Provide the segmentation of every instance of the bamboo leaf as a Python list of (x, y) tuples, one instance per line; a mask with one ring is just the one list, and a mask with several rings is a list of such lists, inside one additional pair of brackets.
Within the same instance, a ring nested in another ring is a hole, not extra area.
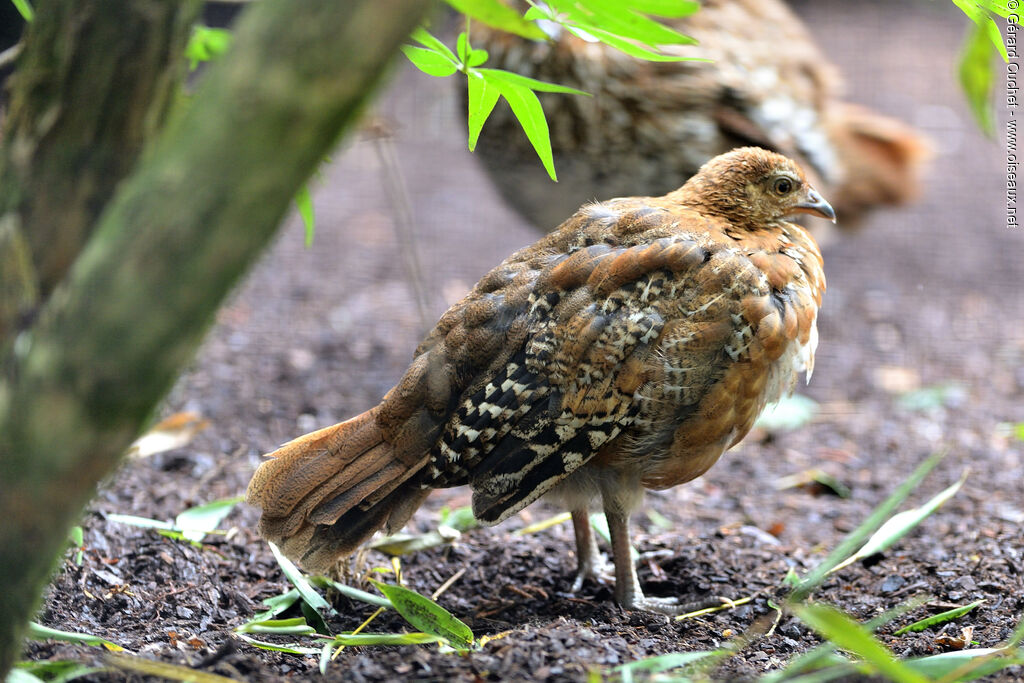
[(32, 7), (28, 0), (12, 0), (14, 6), (18, 11), (26, 22), (32, 22), (34, 18), (34, 12)]
[(303, 602), (310, 609), (306, 619), (312, 620), (316, 632), (329, 634), (330, 632), (323, 618), (323, 613), (336, 614), (334, 608), (313, 588), (305, 577), (291, 561), (282, 554), (274, 543), (267, 542), (287, 578), (299, 593)]
[(489, 82), (496, 84), (508, 84), (540, 92), (553, 92), (589, 96), (591, 95), (584, 91), (570, 87), (538, 80), (508, 71), (497, 69), (477, 69)]
[(359, 601), (379, 607), (389, 609), (394, 608), (387, 599), (347, 585), (323, 576), (316, 576), (309, 579), (311, 584), (315, 585), (321, 588), (331, 588), (335, 590), (339, 593), (351, 599)]
[(659, 673), (683, 666), (718, 653), (715, 651), (695, 651), (691, 652), (683, 652), (671, 653), (644, 658), (615, 667), (614, 671), (621, 673), (630, 673), (645, 672), (649, 674)]
[(494, 28), (532, 40), (545, 40), (547, 35), (532, 22), (525, 19), (516, 11), (499, 0), (445, 0), (448, 4), (456, 10)]
[(878, 529), (858, 551), (845, 561), (836, 566), (832, 571), (838, 570), (854, 562), (882, 552), (908, 533), (953, 496), (965, 482), (968, 472), (964, 471), (959, 480), (935, 496), (922, 506), (901, 512), (893, 516), (883, 524)]
[(186, 683), (238, 683), (233, 679), (219, 675), (197, 670), (193, 668), (126, 654), (111, 654), (106, 657), (108, 662), (121, 669), (138, 673), (153, 677)]
[(984, 29), (976, 25), (971, 27), (961, 51), (958, 69), (960, 83), (973, 115), (978, 125), (987, 136), (992, 137), (995, 131), (995, 119), (992, 101), (996, 80), (996, 71), (993, 65), (992, 52)]
[(881, 504), (869, 516), (864, 522), (853, 531), (813, 570), (804, 578), (791, 595), (790, 600), (796, 603), (804, 600), (825, 578), (838, 564), (844, 560), (874, 532), (894, 510), (941, 460), (945, 455), (945, 451), (938, 451), (922, 462), (908, 478)]
[(468, 147), (470, 151), (475, 150), (483, 125), (492, 112), (500, 96), (500, 91), (496, 86), (488, 84), (486, 77), (474, 69), (468, 75), (468, 114), (467, 118), (468, 126)]
[(190, 70), (195, 70), (200, 63), (212, 60), (224, 54), (229, 50), (232, 39), (232, 33), (228, 30), (200, 25), (196, 25), (185, 49), (185, 56), (190, 61)]
[(810, 422), (818, 411), (818, 403), (805, 395), (795, 394), (766, 407), (755, 423), (755, 427), (770, 432), (790, 431), (801, 427)]
[(945, 611), (914, 622), (894, 632), (894, 635), (898, 636), (910, 632), (918, 632), (935, 625), (942, 624), (956, 619), (968, 613), (981, 604), (986, 601), (982, 599), (966, 605)]
[(295, 644), (282, 645), (260, 641), (240, 633), (235, 636), (253, 646), (263, 650), (279, 652), (298, 655), (316, 655), (320, 653), (320, 648), (316, 648)]
[(552, 180), (558, 180), (555, 172), (549, 131), (542, 107), (535, 93), (530, 89), (507, 80), (499, 79), (492, 81), (498, 88), (501, 94), (507, 101)]
[(882, 643), (877, 640), (862, 626), (834, 608), (820, 604), (793, 605), (792, 609), (797, 616), (823, 637), (840, 647), (856, 655), (877, 672), (899, 683), (927, 683), (928, 679), (898, 660)]
[(390, 634), (373, 633), (343, 634), (336, 635), (331, 642), (332, 647), (349, 646), (369, 646), (378, 645), (383, 646), (428, 644), (439, 642), (446, 642), (444, 638), (437, 635), (419, 632), (412, 633)]
[(445, 77), (450, 76), (458, 71), (458, 63), (435, 50), (406, 45), (401, 47), (403, 54), (420, 70), (429, 75), (437, 77)]
[(987, 676), (1009, 667), (1024, 664), (1024, 653), (1012, 648), (979, 648), (948, 652), (930, 656), (905, 660), (906, 668), (934, 680), (940, 680), (945, 682), (974, 680), (983, 676)]
[(304, 617), (297, 617), (288, 619), (268, 619), (260, 621), (250, 621), (234, 629), (239, 633), (257, 633), (283, 635), (308, 635), (316, 633), (316, 629), (309, 625)]
[(48, 683), (66, 683), (96, 673), (104, 671), (102, 667), (89, 666), (77, 661), (67, 660), (43, 660), (41, 661), (24, 661), (16, 662), (7, 677), (6, 683), (38, 683), (44, 681)]
[(453, 63), (458, 63), (458, 57), (441, 41), (422, 28), (418, 28), (409, 36), (415, 41), (428, 48), (445, 56)]
[(201, 542), (207, 533), (214, 531), (225, 517), (234, 509), (235, 505), (244, 500), (242, 496), (214, 501), (190, 508), (177, 516), (174, 523), (175, 528), (181, 531), (184, 538), (190, 541)]
[(467, 651), (475, 640), (471, 629), (464, 623), (438, 604), (414, 591), (403, 587), (375, 581), (371, 582), (386, 596), (398, 612), (413, 626), (423, 632), (442, 638), (454, 648), (461, 651)]
[(300, 595), (297, 589), (293, 588), (287, 592), (279, 595), (266, 598), (260, 602), (269, 609), (262, 612), (255, 614), (251, 621), (262, 621), (273, 618), (287, 610), (299, 600)]
[(307, 249), (312, 245), (315, 232), (315, 214), (309, 184), (305, 184), (295, 193), (294, 202), (304, 226), (305, 239), (304, 242)]
[(124, 648), (108, 640), (89, 634), (74, 632), (64, 631), (45, 626), (30, 620), (27, 631), (27, 637), (37, 640), (56, 640), (94, 646), (101, 646), (112, 652), (122, 652)]

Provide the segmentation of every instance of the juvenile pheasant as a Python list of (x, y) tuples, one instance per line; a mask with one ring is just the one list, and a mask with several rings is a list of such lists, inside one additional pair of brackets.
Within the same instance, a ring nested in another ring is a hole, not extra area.
[(547, 118), (559, 181), (552, 184), (511, 110), (504, 103), (495, 108), (479, 140), (476, 154), (508, 203), (539, 228), (549, 230), (582, 203), (599, 198), (665, 192), (677, 188), (708, 159), (741, 145), (759, 145), (793, 158), (804, 167), (815, 186), (829, 196), (847, 228), (869, 210), (908, 202), (917, 196), (927, 147), (921, 135), (902, 122), (842, 101), (840, 76), (797, 15), (781, 0), (703, 0), (696, 14), (665, 22), (699, 42), (698, 46), (667, 46), (666, 51), (711, 61), (649, 62), (636, 59), (603, 44), (584, 41), (557, 27), (550, 42), (534, 42), (474, 22), (471, 37), (475, 46), (489, 51), (488, 65), (587, 91), (592, 97), (540, 93)]
[(664, 489), (697, 478), (746, 434), (765, 405), (791, 390), (799, 373), (811, 374), (817, 341), (816, 318), (825, 286), (820, 252), (809, 234), (784, 218), (802, 212), (834, 219), (833, 209), (807, 182), (799, 167), (786, 157), (757, 148), (742, 148), (711, 160), (681, 188), (662, 197), (621, 198), (585, 206), (552, 233), (509, 257), (482, 279), (464, 299), (449, 309), (418, 348), (409, 370), (378, 406), (345, 422), (305, 435), (281, 447), (254, 473), (247, 500), (262, 508), (260, 532), (310, 569), (325, 569), (382, 527), (399, 529), (434, 488), (469, 484), (473, 491), (473, 513), (484, 524), (498, 523), (548, 493), (572, 510), (578, 545), (579, 581), (595, 572), (597, 555), (587, 518), (588, 507), (601, 500), (611, 533), (617, 600), (624, 607), (673, 613), (682, 608), (674, 600), (643, 597), (631, 559), (627, 519), (647, 488)]

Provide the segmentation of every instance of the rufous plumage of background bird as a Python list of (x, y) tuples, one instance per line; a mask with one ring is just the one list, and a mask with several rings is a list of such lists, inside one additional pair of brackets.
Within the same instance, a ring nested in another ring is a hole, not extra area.
[(590, 506), (601, 504), (610, 526), (617, 601), (624, 607), (675, 613), (683, 607), (670, 599), (644, 598), (631, 560), (628, 521), (645, 488), (664, 489), (697, 478), (745, 436), (764, 406), (791, 391), (799, 373), (811, 374), (817, 340), (816, 319), (825, 285), (820, 251), (806, 231), (785, 217), (802, 212), (834, 219), (832, 207), (809, 185), (798, 166), (783, 156), (757, 148), (743, 148), (711, 160), (681, 188), (661, 197), (630, 197), (584, 206), (552, 233), (516, 253), (485, 275), (466, 297), (449, 309), (421, 344), (404, 376), (376, 407), (345, 422), (305, 435), (281, 447), (254, 473), (247, 500), (262, 508), (260, 532), (310, 569), (323, 570), (353, 550), (379, 528), (401, 528), (432, 489), (469, 484), (474, 515), (484, 524), (499, 523), (547, 493), (572, 511), (578, 546), (578, 582), (596, 573), (598, 556), (587, 519)]
[(908, 202), (918, 196), (928, 147), (920, 134), (902, 122), (842, 100), (839, 73), (817, 46), (803, 23), (782, 0), (705, 0), (694, 15), (664, 22), (700, 42), (696, 45), (665, 47), (667, 53), (708, 59), (712, 61), (650, 62), (639, 60), (601, 43), (587, 42), (556, 26), (551, 42), (533, 41), (473, 23), (472, 44), (489, 52), (487, 65), (583, 90), (593, 96), (539, 93), (549, 124), (558, 184), (550, 180), (509, 107), (502, 101), (495, 109), (481, 134), (476, 153), (506, 201), (537, 227), (549, 230), (583, 202), (641, 194), (660, 194), (678, 187), (709, 159), (741, 145), (757, 145), (789, 156), (803, 167), (814, 185), (828, 196), (848, 229), (869, 209)]

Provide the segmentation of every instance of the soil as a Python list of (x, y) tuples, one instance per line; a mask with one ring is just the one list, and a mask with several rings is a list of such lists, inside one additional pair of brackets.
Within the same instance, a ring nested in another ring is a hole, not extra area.
[[(464, 572), (438, 600), (480, 635), (505, 634), (465, 657), (441, 652), (434, 646), (346, 648), (328, 668), (327, 678), (350, 680), (575, 680), (648, 655), (716, 648), (774, 611), (769, 605), (789, 568), (802, 573), (815, 565), (929, 454), (946, 447), (948, 456), (909, 499), (918, 505), (971, 470), (960, 493), (885, 554), (833, 574), (815, 596), (864, 620), (915, 596), (931, 594), (934, 600), (880, 629), (880, 638), (900, 656), (923, 655), (950, 649), (940, 635), (956, 636), (969, 624), (978, 647), (993, 647), (1008, 636), (1024, 614), (1024, 446), (1003, 425), (1024, 421), (1024, 229), (1006, 228), (1003, 144), (981, 136), (955, 79), (955, 58), (967, 21), (949, 2), (797, 2), (820, 42), (845, 73), (850, 99), (902, 118), (931, 135), (935, 149), (926, 194), (912, 207), (875, 214), (859, 232), (840, 235), (824, 249), (829, 288), (820, 320), (821, 340), (813, 381), (801, 391), (821, 405), (812, 423), (788, 432), (755, 434), (695, 483), (649, 496), (634, 524), (644, 586), (653, 595), (755, 597), (742, 607), (680, 622), (616, 607), (609, 586), (592, 583), (570, 595), (575, 562), (569, 524), (518, 537), (514, 531), (560, 512), (539, 503), (497, 528), (471, 530), (455, 544), (402, 557), (406, 585), (428, 595), (457, 572)], [(376, 110), (395, 132), (390, 141), (356, 138), (324, 170), (315, 195), (318, 228), (313, 248), (304, 248), (302, 226), (292, 217), (276, 242), (221, 312), (205, 346), (164, 405), (163, 415), (190, 409), (211, 423), (185, 448), (127, 462), (102, 485), (83, 518), (86, 545), (80, 566), (70, 551), (53, 578), (38, 619), (48, 626), (103, 636), (140, 655), (245, 680), (317, 679), (317, 658), (261, 651), (236, 639), (232, 631), (288, 586), (268, 547), (255, 534), (256, 510), (240, 504), (201, 549), (105, 518), (112, 512), (169, 520), (189, 506), (241, 494), (261, 455), (290, 438), (366, 410), (399, 378), (423, 329), (491, 266), (538, 235), (503, 204), (468, 151), (451, 85), (400, 69)], [(806, 627), (787, 615), (771, 635), (756, 641), (716, 671), (721, 679), (752, 678), (818, 643)], [(421, 320), (398, 244), (413, 241), (398, 231), (377, 147), (394, 153), (408, 191), (428, 320)], [(925, 615), (979, 599), (985, 603), (955, 624), (897, 637), (894, 630)], [(819, 467), (851, 490), (846, 499), (813, 487), (778, 489), (779, 479)], [(468, 505), (467, 490), (437, 491), (410, 524), (415, 531), (436, 528), (440, 507)], [(56, 642), (29, 642), (26, 657), (99, 660), (100, 650)], [(329, 625), (334, 632), (356, 628), (374, 609), (341, 597)], [(941, 400), (914, 410), (899, 398), (908, 389), (946, 385)], [(399, 616), (384, 612), (369, 630), (394, 633), (408, 629)], [(351, 579), (358, 583), (368, 568), (390, 566), (383, 554), (367, 553)], [(138, 675), (96, 674), (95, 680), (138, 679)], [(1020, 667), (992, 678), (1024, 679)]]

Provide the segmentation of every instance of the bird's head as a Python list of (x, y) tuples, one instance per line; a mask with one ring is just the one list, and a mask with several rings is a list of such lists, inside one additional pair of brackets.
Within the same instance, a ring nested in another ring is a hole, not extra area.
[(718, 156), (708, 161), (678, 192), (682, 201), (702, 212), (723, 217), (740, 229), (756, 230), (773, 227), (796, 213), (807, 213), (835, 221), (835, 212), (828, 202), (809, 184), (799, 166), (788, 157), (756, 147), (743, 147)]

